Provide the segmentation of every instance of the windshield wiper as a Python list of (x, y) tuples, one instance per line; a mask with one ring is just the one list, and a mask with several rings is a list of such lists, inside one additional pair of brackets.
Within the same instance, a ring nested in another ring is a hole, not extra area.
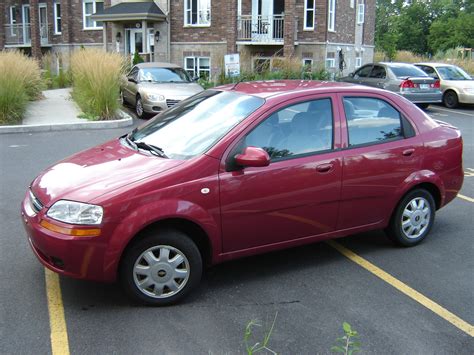
[(131, 141), (135, 144), (135, 146), (141, 149), (144, 149), (154, 153), (156, 155), (163, 158), (168, 158), (168, 157), (164, 152), (162, 148), (143, 142), (135, 142)]
[(138, 148), (136, 144), (131, 138), (132, 135), (136, 132), (137, 128), (136, 127), (133, 131), (120, 137), (121, 138), (125, 140), (126, 142), (132, 149), (137, 150), (138, 150)]

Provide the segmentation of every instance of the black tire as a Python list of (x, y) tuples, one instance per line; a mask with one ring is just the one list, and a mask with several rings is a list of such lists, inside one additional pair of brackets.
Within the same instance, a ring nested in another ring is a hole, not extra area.
[[(396, 208), (386, 232), (389, 238), (398, 245), (408, 247), (414, 246), (420, 243), (429, 233), (434, 223), (436, 207), (433, 197), (427, 190), (421, 189), (416, 189), (407, 193), (399, 203)], [(421, 207), (421, 200), (424, 204), (429, 210), (429, 216), (427, 217), (424, 212), (424, 209), (417, 209), (413, 208), (412, 201), (415, 201), (416, 205)], [(410, 235), (410, 227), (413, 227), (412, 231), (416, 232), (419, 227), (417, 234)], [(410, 211), (414, 211), (412, 217), (406, 217)], [(404, 221), (408, 223), (404, 227), (403, 225)], [(405, 210), (407, 213), (404, 215)]]
[(451, 90), (447, 90), (449, 91), (446, 91), (443, 97), (443, 102), (446, 107), (451, 109), (456, 108), (459, 104), (458, 96), (457, 96), (456, 92), (455, 92)]
[(135, 107), (135, 111), (138, 117), (138, 118), (142, 119), (145, 117), (145, 113), (143, 107), (142, 101), (140, 95), (137, 95), (136, 100)]
[[(128, 249), (122, 259), (119, 272), (120, 282), (126, 293), (132, 300), (141, 304), (153, 306), (166, 306), (174, 304), (182, 299), (199, 284), (203, 268), (202, 257), (195, 243), (185, 234), (179, 231), (171, 229), (167, 229), (159, 232), (151, 232)], [(146, 262), (146, 257), (150, 258), (149, 252), (153, 253), (152, 263)], [(161, 254), (168, 249), (169, 255)], [(184, 259), (180, 264), (178, 256)], [(180, 272), (179, 276), (175, 276), (176, 272)], [(188, 271), (185, 277), (183, 271)], [(143, 286), (139, 286), (141, 282)]]
[(419, 108), (424, 109), (428, 108), (429, 104), (427, 103), (418, 103), (416, 104)]

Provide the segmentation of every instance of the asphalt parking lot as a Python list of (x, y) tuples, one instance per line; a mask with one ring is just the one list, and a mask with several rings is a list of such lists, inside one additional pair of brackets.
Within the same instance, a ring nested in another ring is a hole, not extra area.
[(437, 218), (429, 238), (419, 246), (407, 249), (394, 247), (381, 232), (365, 233), (338, 240), (338, 244), (322, 243), (222, 264), (208, 270), (198, 290), (182, 304), (166, 308), (133, 307), (127, 300), (117, 285), (101, 284), (70, 279), (48, 275), (31, 252), (20, 220), (19, 207), (28, 184), (45, 167), (71, 154), (125, 133), (131, 129), (69, 131), (26, 134), (9, 134), (0, 136), (0, 209), (2, 218), (0, 232), (0, 354), (43, 354), (47, 353), (98, 354), (232, 354), (245, 352), (243, 341), (245, 325), (252, 319), (258, 319), (263, 326), (255, 328), (253, 343), (260, 341), (277, 313), (269, 348), (280, 354), (326, 354), (342, 333), (341, 322), (349, 322), (359, 333), (363, 353), (384, 354), (474, 354), (474, 245), (473, 241), (474, 197), (474, 109), (465, 107), (454, 111), (436, 105), (426, 110), (432, 117), (448, 122), (460, 128), (464, 137), (465, 182), (459, 197), (437, 213)]

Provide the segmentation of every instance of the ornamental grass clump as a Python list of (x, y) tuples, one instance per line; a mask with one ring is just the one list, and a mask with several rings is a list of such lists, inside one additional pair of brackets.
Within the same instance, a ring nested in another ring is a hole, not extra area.
[(38, 62), (34, 59), (30, 58), (18, 51), (0, 51), (0, 124), (16, 124), (20, 122), (22, 118), (29, 100), (34, 100), (40, 97), (43, 87), (43, 83)]
[(120, 54), (107, 52), (97, 49), (80, 49), (73, 53), (70, 61), (73, 85), (73, 89), (72, 96), (86, 116), (85, 117), (97, 120), (103, 120), (114, 119), (119, 105), (119, 95), (121, 76), (125, 67), (125, 60)]

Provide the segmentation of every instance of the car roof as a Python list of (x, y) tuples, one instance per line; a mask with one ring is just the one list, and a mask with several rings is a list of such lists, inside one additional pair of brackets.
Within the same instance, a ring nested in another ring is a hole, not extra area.
[(399, 67), (414, 66), (414, 63), (410, 63), (394, 62), (380, 62), (378, 63), (373, 63), (374, 65), (379, 64), (385, 65), (389, 67)]
[(320, 93), (337, 92), (346, 89), (369, 92), (378, 92), (381, 90), (373, 88), (342, 82), (313, 81), (309, 80), (269, 80), (267, 81), (239, 82), (238, 83), (225, 85), (214, 88), (215, 89), (225, 91), (233, 91), (260, 97), (265, 98), (292, 93)]
[(456, 66), (452, 64), (443, 63), (439, 63), (425, 62), (421, 62), (419, 63), (415, 63), (415, 65), (423, 65), (435, 67), (442, 66)]
[(158, 62), (148, 62), (144, 63), (140, 63), (135, 65), (137, 67), (141, 69), (144, 68), (181, 68), (180, 66), (172, 63)]

